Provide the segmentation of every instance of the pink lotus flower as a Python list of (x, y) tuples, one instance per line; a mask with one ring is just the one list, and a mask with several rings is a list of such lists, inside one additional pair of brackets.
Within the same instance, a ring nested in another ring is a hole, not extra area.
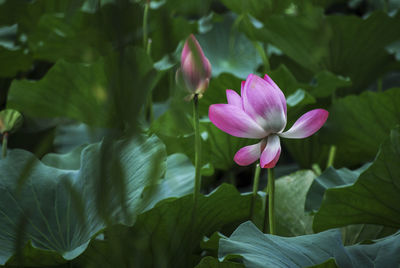
[(296, 139), (303, 138), (310, 136), (320, 129), (326, 121), (329, 113), (323, 109), (315, 109), (308, 112), (301, 116), (288, 131), (283, 132), (286, 126), (287, 120), (287, 113), (286, 100), (284, 94), (271, 78), (267, 75), (262, 79), (256, 75), (250, 74), (242, 84), (240, 97), (235, 91), (228, 89), (226, 92), (228, 104), (214, 104), (209, 107), (209, 118), (213, 124), (223, 131), (233, 136), (245, 138), (251, 138), (262, 139), (259, 143), (241, 148), (234, 157), (234, 161), (239, 165), (244, 166), (248, 165), (260, 159), (260, 164), (262, 168), (273, 168), (278, 161), (281, 154), (280, 137)]
[(183, 48), (181, 56), (181, 68), (177, 71), (176, 75), (176, 79), (179, 84), (183, 85), (186, 89), (192, 93), (198, 94), (202, 94), (207, 89), (211, 75), (211, 66), (209, 60), (205, 56), (198, 42), (192, 33), (186, 41)]

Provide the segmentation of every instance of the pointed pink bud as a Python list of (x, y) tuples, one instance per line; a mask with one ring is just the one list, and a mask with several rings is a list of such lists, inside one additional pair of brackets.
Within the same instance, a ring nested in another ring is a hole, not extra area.
[(189, 91), (193, 93), (201, 94), (207, 89), (209, 81), (211, 77), (211, 66), (209, 60), (205, 56), (198, 42), (192, 33), (186, 41), (183, 48), (181, 56), (181, 68), (177, 72), (176, 76), (178, 84), (183, 84), (185, 88)]

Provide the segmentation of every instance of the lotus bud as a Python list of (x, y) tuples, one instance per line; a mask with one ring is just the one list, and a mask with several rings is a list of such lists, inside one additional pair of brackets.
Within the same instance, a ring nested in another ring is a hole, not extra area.
[(211, 65), (209, 61), (205, 56), (198, 42), (192, 33), (186, 41), (183, 48), (181, 56), (181, 68), (177, 71), (176, 76), (177, 83), (185, 87), (192, 95), (197, 94), (201, 97), (201, 96), (205, 91), (208, 88), (209, 80), (211, 77)]

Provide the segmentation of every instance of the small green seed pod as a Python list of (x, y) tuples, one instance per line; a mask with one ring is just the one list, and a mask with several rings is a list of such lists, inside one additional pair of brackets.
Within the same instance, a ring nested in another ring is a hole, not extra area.
[(6, 109), (1, 111), (0, 112), (0, 132), (1, 134), (8, 133), (12, 133), (18, 130), (22, 125), (23, 121), (23, 117), (20, 112), (17, 111), (12, 109)]

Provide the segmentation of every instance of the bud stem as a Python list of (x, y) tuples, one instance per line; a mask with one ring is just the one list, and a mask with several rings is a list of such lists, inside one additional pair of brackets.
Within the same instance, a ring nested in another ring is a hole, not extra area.
[(3, 135), (2, 150), (2, 158), (4, 159), (7, 155), (8, 138), (8, 132), (5, 132)]
[[(198, 94), (195, 94), (193, 100), (193, 120), (195, 136), (195, 182), (193, 194), (193, 205), (191, 218), (190, 225), (190, 231), (191, 229), (190, 235), (191, 245), (196, 245), (197, 238), (196, 237), (195, 232), (197, 217), (198, 201), (200, 193), (201, 185), (201, 172), (200, 174), (201, 166), (201, 144), (199, 126), (198, 103)], [(186, 266), (188, 267), (191, 265), (187, 264)]]
[(195, 94), (193, 100), (193, 118), (195, 137), (195, 177), (194, 196), (193, 194), (194, 202), (194, 209), (196, 209), (197, 205), (198, 195), (199, 197), (201, 186), (201, 172), (200, 174), (201, 168), (201, 140), (199, 126), (198, 102), (198, 94)]

